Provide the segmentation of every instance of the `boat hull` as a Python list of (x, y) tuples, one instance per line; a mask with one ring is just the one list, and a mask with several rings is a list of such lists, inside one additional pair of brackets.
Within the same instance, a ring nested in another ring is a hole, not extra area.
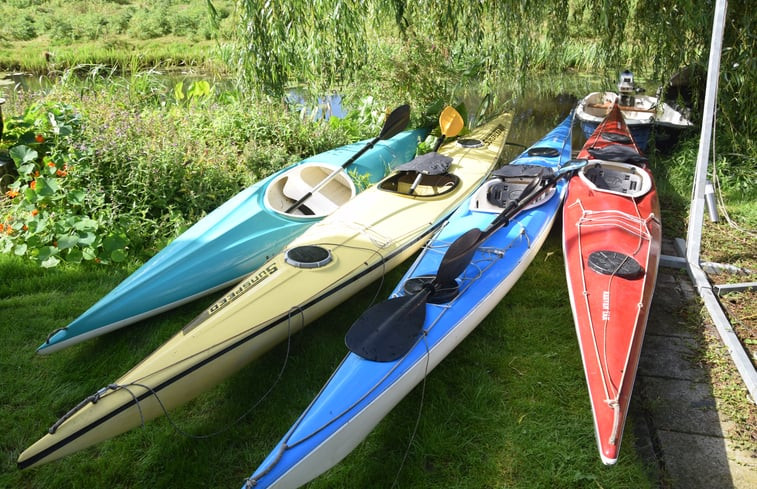
[[(434, 369), (490, 312), (511, 288), (535, 256), (549, 232), (562, 200), (564, 182), (560, 181), (557, 187), (532, 207), (521, 211), (508, 226), (496, 232), (480, 245), (471, 263), (459, 278), (459, 291), (456, 297), (437, 304), (427, 303), (422, 338), (407, 353), (395, 361), (379, 362), (366, 359), (355, 353), (348, 354), (312, 403), (251, 477), (249, 485), (253, 487), (282, 489), (299, 487), (335, 465), (353, 450), (396, 405)], [(451, 216), (448, 222), (424, 249), (392, 293), (392, 297), (404, 296), (406, 283), (435, 274), (445, 252), (452, 242), (473, 228), (486, 228), (499, 213), (483, 203), (489, 186), (496, 180), (487, 182)], [(570, 158), (570, 126), (573, 119), (569, 118), (537, 144), (541, 148), (553, 148), (558, 155), (550, 158), (522, 155), (511, 165), (524, 164), (544, 166), (554, 169)]]
[[(380, 189), (391, 177), (363, 192), (309, 229), (261, 267), (240, 282), (166, 343), (106, 389), (94, 404), (87, 400), (61, 421), (54, 433), (48, 434), (21, 454), (18, 464), (23, 468), (51, 461), (133, 428), (180, 405), (214, 386), (361, 289), (415, 253), (458, 205), (477, 188), (496, 163), (504, 143), (511, 117), (504, 115), (482, 130), (481, 138), (492, 137), (482, 148), (467, 149), (450, 142), (439, 151), (453, 159), (449, 171), (458, 178), (456, 187), (438, 194), (422, 182), (414, 196)], [(318, 259), (303, 266), (294, 257), (302, 251), (326, 251), (331, 261)]]
[[(563, 210), (563, 249), (570, 300), (590, 398), (599, 453), (604, 464), (614, 464), (617, 460), (656, 279), (661, 247), (660, 208), (651, 173), (647, 167), (595, 159), (588, 150), (610, 145), (601, 135), (608, 132), (629, 134), (618, 109), (614, 109), (586, 143), (578, 158), (588, 158), (588, 165), (570, 180)], [(624, 175), (637, 183), (624, 190), (611, 185)], [(627, 147), (639, 151), (631, 142)]]
[[(291, 197), (305, 193), (368, 143), (361, 141), (316, 155), (278, 172), (245, 189), (191, 227), (148, 261), (95, 304), (65, 327), (52, 333), (38, 349), (38, 353), (47, 354), (134, 323), (232, 285), (262, 265), (292, 240), (356, 194), (357, 190), (344, 170), (311, 200), (317, 203), (306, 202), (315, 210), (309, 216), (301, 212), (287, 213), (283, 211), (294, 201)], [(354, 162), (348, 169), (373, 183), (379, 182), (387, 170), (412, 159), (419, 140), (425, 136), (426, 130), (404, 131), (387, 141), (381, 141)]]
[[(655, 97), (644, 95), (635, 95), (633, 106), (620, 106), (623, 116), (633, 138), (640, 150), (645, 151), (653, 129), (662, 128), (667, 132), (685, 130), (694, 126), (685, 116), (668, 104), (660, 101)], [(576, 111), (576, 116), (587, 139), (593, 134), (598, 126), (610, 111), (615, 101), (620, 99), (616, 92), (593, 92), (586, 96), (579, 104)]]

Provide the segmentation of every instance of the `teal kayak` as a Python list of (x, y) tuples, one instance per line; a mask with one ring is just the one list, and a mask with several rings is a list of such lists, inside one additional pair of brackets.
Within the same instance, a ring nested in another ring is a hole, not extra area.
[(564, 166), (570, 158), (572, 117), (568, 117), (556, 128), (509, 164), (493, 172), (493, 176), (452, 214), (447, 223), (426, 246), (394, 290), (391, 298), (368, 309), (346, 334), (346, 345), (351, 350), (310, 405), (247, 481), (243, 488), (297, 488), (335, 465), (355, 448), (388, 413), (488, 315), (515, 283), (534, 258), (549, 233), (563, 198), (565, 183), (561, 176), (570, 174), (573, 165)]
[[(407, 125), (406, 119), (390, 138), (377, 138), (346, 145), (305, 159), (258, 182), (239, 193), (192, 226), (144, 264), (109, 293), (65, 327), (54, 331), (38, 349), (38, 353), (50, 353), (136, 322), (237, 283), (245, 276), (258, 268), (304, 231), (353, 197), (359, 190), (346, 170), (373, 184), (382, 179), (387, 171), (414, 158), (417, 145), (428, 133), (424, 130), (401, 131)], [(347, 169), (343, 166), (356, 156)], [(328, 184), (320, 185), (329, 177)]]

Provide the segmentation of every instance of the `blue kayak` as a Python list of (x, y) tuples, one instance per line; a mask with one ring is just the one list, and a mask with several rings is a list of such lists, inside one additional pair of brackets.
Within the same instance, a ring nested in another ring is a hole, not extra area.
[(533, 259), (549, 233), (563, 198), (565, 183), (559, 176), (570, 167), (561, 167), (570, 159), (572, 115), (511, 163), (495, 171), (473, 196), (463, 203), (422, 252), (395, 288), (390, 299), (368, 309), (347, 333), (346, 343), (351, 350), (317, 396), (244, 485), (248, 488), (293, 488), (301, 486), (335, 465), (353, 450), (393, 408), (485, 318), (511, 288)]
[[(427, 136), (425, 130), (398, 131), (389, 139), (357, 142), (307, 158), (250, 186), (204, 217), (149, 260), (104, 297), (67, 326), (51, 333), (48, 338), (38, 349), (38, 353), (49, 353), (120, 328), (235, 284), (245, 276), (258, 268), (304, 231), (353, 197), (359, 190), (347, 172), (354, 173), (360, 181), (379, 182), (391, 168), (411, 160), (415, 155), (418, 142)], [(354, 156), (360, 156), (344, 170), (342, 166)], [(312, 190), (328, 177), (332, 179), (316, 191)], [(291, 207), (311, 192), (296, 210)]]

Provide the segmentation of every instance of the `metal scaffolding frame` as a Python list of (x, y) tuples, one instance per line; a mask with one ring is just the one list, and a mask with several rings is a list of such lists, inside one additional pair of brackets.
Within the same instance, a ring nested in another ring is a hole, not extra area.
[[(727, 6), (727, 0), (717, 0), (716, 4), (707, 75), (707, 81), (700, 141), (696, 166), (693, 195), (687, 232), (687, 240), (676, 239), (676, 248), (685, 258), (662, 256), (661, 265), (686, 268), (690, 277), (703, 301), (716, 328), (745, 384), (753, 402), (757, 402), (757, 371), (733, 329), (717, 298), (716, 293), (727, 286), (714, 286), (710, 283), (704, 267), (729, 270), (729, 266), (709, 263), (700, 263), (700, 254), (709, 158), (714, 121), (723, 37)], [(728, 285), (730, 289), (741, 290), (755, 287), (754, 283)]]

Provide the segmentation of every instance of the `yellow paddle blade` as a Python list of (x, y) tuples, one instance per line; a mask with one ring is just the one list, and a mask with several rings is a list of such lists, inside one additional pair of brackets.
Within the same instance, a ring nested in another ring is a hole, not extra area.
[(457, 110), (451, 106), (446, 106), (440, 115), (439, 120), (442, 135), (446, 137), (453, 137), (459, 134), (464, 125), (464, 120)]

